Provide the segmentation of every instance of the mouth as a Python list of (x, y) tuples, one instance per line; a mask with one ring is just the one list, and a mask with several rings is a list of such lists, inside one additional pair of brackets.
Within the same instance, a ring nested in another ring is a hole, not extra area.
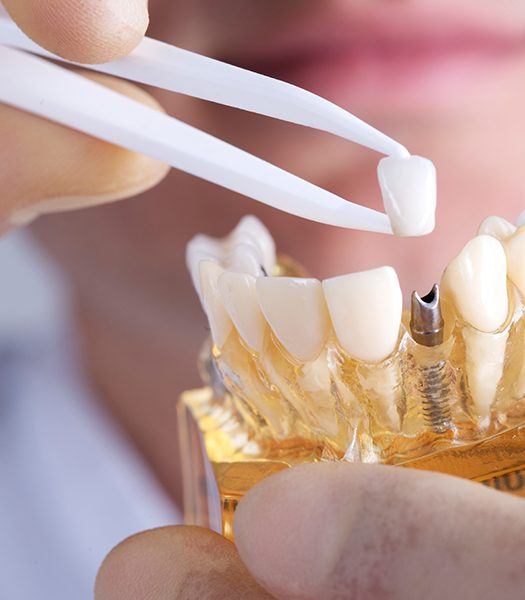
[(422, 103), (431, 104), (455, 97), (455, 93), (471, 88), (477, 82), (490, 81), (497, 68), (520, 56), (525, 50), (525, 30), (516, 26), (482, 19), (476, 14), (463, 18), (429, 14), (395, 7), (351, 17), (335, 15), (293, 27), (271, 38), (271, 43), (253, 44), (251, 50), (247, 50), (242, 61), (233, 61), (240, 66), (298, 85), (340, 103), (350, 102), (354, 105), (406, 104), (412, 107)]

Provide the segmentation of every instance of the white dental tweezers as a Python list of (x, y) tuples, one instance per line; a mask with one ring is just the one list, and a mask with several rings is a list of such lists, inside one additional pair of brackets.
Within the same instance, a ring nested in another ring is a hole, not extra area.
[[(387, 215), (344, 199), (217, 138), (36, 56), (69, 62), (46, 51), (33, 42), (9, 19), (0, 17), (0, 102), (19, 108), (106, 141), (149, 156), (174, 167), (289, 213), (311, 220), (342, 227), (385, 233), (393, 233)], [(129, 56), (103, 65), (77, 65), (82, 67), (152, 86), (326, 131), (391, 156), (408, 156), (408, 151), (400, 144), (338, 106), (299, 87), (151, 39), (146, 37)]]

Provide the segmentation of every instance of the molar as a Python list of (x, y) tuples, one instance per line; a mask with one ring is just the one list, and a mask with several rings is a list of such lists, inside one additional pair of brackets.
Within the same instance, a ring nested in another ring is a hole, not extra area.
[(224, 257), (224, 264), (227, 270), (238, 273), (245, 273), (257, 277), (264, 275), (264, 270), (263, 259), (260, 253), (259, 249), (250, 244), (245, 243), (241, 243), (234, 246), (230, 252)]
[(489, 216), (483, 220), (478, 229), (478, 235), (484, 235), (482, 234), (490, 235), (503, 242), (516, 231), (517, 227), (505, 219), (497, 216)]
[(325, 343), (329, 327), (329, 320), (320, 282), (315, 279), (284, 277), (266, 277), (256, 279), (256, 291), (260, 306), (265, 317), (277, 338), (291, 355), (304, 362), (315, 359), (321, 351)]
[(252, 215), (249, 215), (242, 218), (229, 237), (230, 240), (233, 245), (240, 243), (248, 243), (259, 249), (262, 262), (267, 275), (272, 273), (276, 260), (276, 252), (275, 243), (267, 228), (263, 225), (261, 221)]

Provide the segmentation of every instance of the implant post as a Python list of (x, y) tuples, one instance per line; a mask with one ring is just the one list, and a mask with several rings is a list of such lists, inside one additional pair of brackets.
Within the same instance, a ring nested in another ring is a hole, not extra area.
[(415, 290), (412, 295), (410, 329), (413, 340), (420, 346), (424, 346), (415, 355), (417, 375), (417, 391), (420, 395), (422, 411), (426, 425), (434, 432), (438, 434), (444, 433), (451, 428), (451, 413), (449, 400), (451, 391), (450, 372), (448, 361), (437, 348), (433, 348), (442, 344), (444, 335), (444, 324), (440, 304), (439, 288), (436, 283), (427, 295), (421, 297)]
[(440, 303), (439, 286), (435, 283), (430, 292), (421, 298), (415, 290), (412, 294), (411, 303), (411, 313), (410, 328), (412, 337), (416, 343), (428, 347), (432, 347), (441, 344), (443, 340), (444, 323), (441, 311)]

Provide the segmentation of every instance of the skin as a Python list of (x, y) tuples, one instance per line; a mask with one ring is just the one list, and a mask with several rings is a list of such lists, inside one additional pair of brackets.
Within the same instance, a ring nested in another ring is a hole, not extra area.
[[(57, 213), (34, 222), (32, 229), (49, 253), (59, 261), (71, 281), (85, 368), (100, 399), (148, 460), (154, 472), (177, 501), (180, 497), (173, 403), (180, 390), (198, 383), (193, 362), (204, 334), (203, 322), (183, 264), (184, 245), (198, 231), (223, 236), (247, 210), (262, 218), (276, 235), (278, 247), (301, 260), (321, 277), (388, 264), (396, 266), (405, 290), (430, 287), (482, 218), (493, 211), (511, 219), (523, 209), (521, 162), (525, 146), (522, 134), (525, 58), (520, 58), (493, 87), (463, 93), (449, 105), (438, 104), (426, 109), (384, 103), (375, 107), (352, 102), (352, 92), (339, 100), (420, 154), (433, 158), (440, 174), (440, 211), (435, 235), (421, 240), (399, 240), (323, 227), (280, 214), (174, 170), (167, 177), (164, 165), (0, 105), (0, 158), (0, 183), (9, 192), (0, 199), (0, 229), (7, 230), (48, 211)], [(198, 597), (357, 598), (518, 598), (524, 586), (522, 547), (525, 536), (522, 501), (474, 484), (442, 476), (378, 467), (315, 465), (285, 472), (258, 485), (241, 504), (236, 521), (237, 549), (210, 532), (181, 527), (143, 533), (123, 543), (108, 556), (97, 579), (97, 599)], [(90, 75), (100, 82), (168, 112), (336, 192), (378, 206), (374, 171), (378, 156), (322, 134), (173, 95), (155, 92), (156, 101), (130, 84)], [(20, 26), (40, 44), (78, 62), (101, 62), (127, 54), (140, 40), (149, 18), (143, 1), (76, 0), (10, 0), (3, 3)], [(336, 5), (364, 11), (360, 2), (290, 3), (229, 0), (220, 4), (201, 0), (190, 3), (153, 1), (151, 35), (212, 56), (241, 57), (245, 48), (290, 22)], [(463, 2), (464, 12), (485, 10), (496, 16), (510, 10), (517, 21), (525, 16), (525, 2)], [(125, 202), (93, 206), (139, 194), (163, 180), (153, 191)], [(92, 206), (88, 210), (65, 212), (79, 205)]]
[[(522, 550), (525, 528), (522, 500), (466, 481), (446, 476), (380, 466), (326, 464), (302, 466), (282, 472), (265, 480), (250, 491), (239, 506), (235, 524), (237, 551), (255, 580), (278, 599), (310, 599), (403, 600), (407, 598), (508, 599), (519, 597), (523, 592), (525, 559)], [(190, 564), (182, 553), (166, 565), (166, 556), (176, 544), (193, 545), (197, 534), (193, 528), (174, 527), (151, 531), (129, 539), (112, 551), (101, 566), (96, 587), (96, 600), (191, 598), (209, 597), (200, 595), (200, 580), (213, 572), (219, 555), (229, 556), (235, 550), (211, 532), (206, 533), (210, 552)], [(150, 585), (147, 597), (137, 583), (151, 574), (155, 573), (156, 592)], [(240, 597), (236, 570), (230, 581), (230, 597)], [(135, 584), (129, 576), (131, 569), (134, 574)], [(187, 588), (189, 579), (195, 587)], [(137, 561), (138, 554), (145, 562)]]

